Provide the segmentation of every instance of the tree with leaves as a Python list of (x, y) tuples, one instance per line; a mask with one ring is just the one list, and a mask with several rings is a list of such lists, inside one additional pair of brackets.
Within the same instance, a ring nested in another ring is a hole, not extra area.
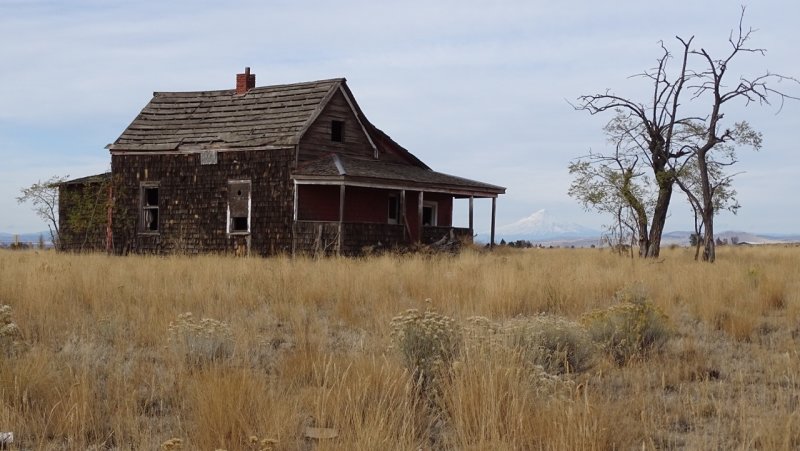
[[(667, 45), (661, 41), (661, 53), (653, 68), (636, 75), (652, 84), (650, 96), (641, 102), (609, 92), (580, 96), (574, 108), (593, 114), (613, 112), (614, 116), (606, 127), (606, 132), (616, 144), (612, 155), (593, 154), (573, 161), (570, 169), (578, 178), (608, 180), (611, 166), (603, 161), (622, 161), (616, 167), (618, 180), (637, 177), (640, 184), (640, 192), (652, 194), (652, 204), (631, 196), (619, 195), (607, 198), (614, 202), (628, 202), (625, 208), (634, 213), (641, 257), (658, 257), (663, 233), (674, 188), (688, 165), (695, 165), (699, 181), (697, 186), (700, 195), (692, 205), (697, 208), (703, 224), (704, 244), (703, 260), (714, 262), (713, 224), (715, 197), (720, 195), (719, 181), (726, 180), (726, 176), (713, 176), (714, 170), (736, 161), (724, 157), (726, 147), (749, 145), (759, 149), (762, 135), (752, 129), (746, 121), (737, 122), (731, 127), (723, 127), (723, 107), (735, 100), (744, 100), (745, 104), (755, 103), (767, 104), (773, 95), (782, 101), (793, 97), (772, 88), (773, 83), (783, 81), (798, 82), (793, 78), (771, 73), (750, 77), (742, 75), (728, 88), (731, 76), (728, 66), (739, 55), (764, 54), (764, 50), (747, 46), (754, 30), (742, 27), (744, 7), (739, 18), (738, 32), (732, 32), (729, 38), (731, 49), (722, 59), (714, 59), (705, 49), (693, 49), (693, 38), (675, 37), (679, 44), (676, 59)], [(606, 204), (584, 201), (592, 197), (580, 197), (581, 191), (571, 190), (571, 195), (600, 211), (614, 210)], [(697, 115), (704, 108), (709, 108), (706, 115)], [(674, 58), (678, 61), (675, 69), (670, 65)], [(645, 171), (650, 174), (648, 180), (643, 177)], [(585, 169), (576, 172), (572, 168)]]
[(30, 202), (37, 216), (46, 222), (53, 245), (59, 250), (59, 233), (58, 214), (59, 192), (58, 185), (66, 180), (69, 176), (54, 176), (44, 182), (38, 181), (29, 187), (21, 189), (21, 195), (16, 198), (19, 204)]

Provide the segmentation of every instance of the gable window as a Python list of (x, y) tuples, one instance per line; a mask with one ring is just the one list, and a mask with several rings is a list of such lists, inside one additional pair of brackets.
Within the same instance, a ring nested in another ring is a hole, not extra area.
[(228, 233), (249, 233), (251, 220), (250, 216), (251, 208), (251, 183), (248, 179), (243, 181), (229, 181), (228, 186)]
[(159, 187), (158, 183), (143, 183), (140, 188), (140, 232), (159, 232)]
[(397, 194), (389, 194), (388, 201), (388, 224), (399, 224), (399, 210), (400, 212), (399, 203), (399, 199)]
[(438, 210), (438, 206), (437, 202), (431, 201), (423, 201), (423, 226), (437, 226)]
[(344, 143), (344, 121), (340, 120), (331, 120), (331, 142), (337, 142)]

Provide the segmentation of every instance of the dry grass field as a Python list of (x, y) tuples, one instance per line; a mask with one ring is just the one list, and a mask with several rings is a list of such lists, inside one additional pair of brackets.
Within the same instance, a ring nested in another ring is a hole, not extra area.
[(459, 256), (391, 256), (360, 259), (322, 259), (198, 257), (109, 257), (102, 255), (62, 255), (49, 252), (0, 252), (0, 306), (0, 350), (0, 432), (14, 432), (13, 449), (369, 450), (666, 449), (797, 449), (800, 445), (800, 248), (783, 247), (720, 248), (716, 265), (694, 263), (689, 249), (666, 249), (660, 261), (631, 260), (600, 249), (502, 249), (490, 254), (471, 250)]

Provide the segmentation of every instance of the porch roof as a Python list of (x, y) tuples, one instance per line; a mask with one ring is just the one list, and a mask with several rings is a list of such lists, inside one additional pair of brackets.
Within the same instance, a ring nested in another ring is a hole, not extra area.
[(373, 187), (377, 188), (419, 190), (450, 193), (459, 197), (494, 197), (505, 192), (506, 188), (499, 186), (438, 172), (422, 167), (371, 159), (364, 159), (335, 154), (331, 154), (320, 159), (302, 165), (291, 175), (297, 184), (329, 184)]

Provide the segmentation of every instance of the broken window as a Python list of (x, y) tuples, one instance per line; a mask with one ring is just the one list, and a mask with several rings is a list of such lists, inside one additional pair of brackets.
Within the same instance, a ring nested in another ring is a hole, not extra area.
[(423, 201), (423, 226), (437, 226), (438, 208), (438, 203), (431, 201)]
[(338, 120), (331, 120), (331, 142), (344, 142), (344, 121)]
[(251, 182), (249, 181), (229, 181), (228, 200), (228, 233), (246, 233), (250, 232), (251, 189)]
[(397, 194), (389, 194), (388, 201), (388, 224), (399, 224), (399, 199)]
[(141, 185), (141, 197), (140, 201), (141, 207), (141, 231), (146, 232), (158, 232), (159, 228), (159, 186), (156, 184), (149, 183)]

